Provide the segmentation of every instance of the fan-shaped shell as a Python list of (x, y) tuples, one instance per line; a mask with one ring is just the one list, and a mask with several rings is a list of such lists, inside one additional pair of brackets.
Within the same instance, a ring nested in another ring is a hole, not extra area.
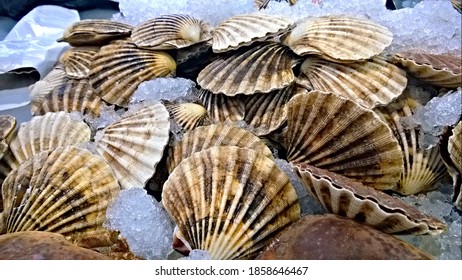
[(414, 52), (403, 52), (395, 55), (392, 59), (396, 63), (400, 65), (413, 76), (432, 84), (443, 87), (453, 88), (462, 87), (462, 60), (461, 56), (449, 55), (439, 55)]
[(421, 212), (415, 208), (405, 203), (398, 199), (348, 178), (328, 171), (316, 168), (304, 163), (297, 163), (295, 166), (299, 175), (302, 179), (307, 190), (331, 213), (354, 219), (359, 222), (373, 227), (384, 232), (398, 234), (406, 233), (421, 234), (437, 234), (441, 233), (447, 229), (446, 225), (442, 222)]
[(451, 174), (453, 178), (454, 184), (454, 190), (453, 201), (457, 208), (462, 209), (462, 165), (462, 121), (459, 122), (452, 131), (452, 136), (449, 137), (448, 144), (448, 150), (450, 158), (456, 170), (451, 172), (457, 172), (457, 174)]
[(301, 70), (304, 75), (309, 81), (313, 89), (323, 91), (334, 92), (361, 104), (363, 106), (370, 109), (388, 104), (402, 94), (407, 84), (407, 80), (405, 71), (379, 57), (375, 57), (370, 60), (346, 64), (341, 64), (314, 58), (307, 58), (301, 66)]
[(10, 145), (12, 152), (20, 164), (32, 156), (42, 151), (53, 149), (60, 146), (67, 146), (90, 140), (91, 132), (87, 124), (80, 120), (75, 119), (69, 114), (65, 112), (58, 112), (56, 113), (48, 113), (42, 116), (35, 116), (28, 122), (22, 123), (18, 130), (17, 134), (13, 136)]
[(199, 104), (193, 103), (179, 103), (167, 102), (163, 101), (164, 105), (169, 112), (171, 118), (175, 120), (184, 130), (188, 131), (193, 129), (200, 125), (207, 116), (207, 111), (205, 107)]
[(58, 39), (58, 42), (66, 42), (73, 46), (102, 46), (113, 40), (130, 36), (133, 27), (130, 25), (125, 23), (113, 21), (108, 19), (86, 19), (75, 22), (64, 31), (62, 38)]
[(66, 73), (62, 64), (58, 64), (41, 80), (29, 86), (31, 105), (31, 113), (35, 112), (40, 105), (44, 97), (48, 94), (55, 88), (66, 83), (69, 78), (67, 77)]
[(165, 15), (148, 20), (133, 29), (131, 36), (132, 40), (138, 47), (156, 50), (184, 48), (197, 43), (207, 41), (212, 38), (210, 33), (212, 28), (209, 24), (205, 22), (192, 17), (192, 16), (180, 14), (173, 14), (171, 15)]
[(215, 147), (194, 154), (180, 163), (166, 181), (162, 194), (162, 203), (179, 228), (179, 232), (189, 244), (192, 249), (198, 249), (207, 250), (213, 259), (239, 259), (252, 258), (281, 230), (300, 218), (300, 209), (297, 195), (286, 174), (270, 159), (253, 150), (240, 148), (233, 146)]
[(168, 170), (171, 173), (178, 164), (184, 159), (199, 151), (207, 149), (214, 146), (234, 146), (256, 150), (259, 154), (269, 158), (273, 158), (272, 154), (268, 147), (256, 136), (247, 130), (226, 124), (216, 124), (212, 125), (198, 127), (184, 134), (182, 140), (178, 143), (171, 147), (167, 161)]
[(64, 52), (61, 56), (59, 60), (63, 65), (65, 70), (68, 77), (74, 79), (79, 79), (88, 78), (89, 73), (91, 64), (95, 55), (99, 51), (100, 47), (77, 47), (73, 48), (70, 48)]
[(8, 145), (10, 141), (14, 131), (16, 127), (16, 118), (12, 116), (8, 115), (0, 115), (0, 160), (1, 160), (5, 152), (8, 148)]
[(212, 32), (212, 48), (215, 53), (224, 52), (231, 50), (238, 49), (239, 47), (249, 45), (257, 41), (264, 41), (268, 38), (282, 33), (286, 31), (294, 25), (294, 23), (291, 19), (278, 16), (256, 13), (233, 16), (219, 23)]
[(294, 81), (295, 77), (292, 68), (294, 60), (287, 48), (277, 43), (265, 43), (254, 46), (249, 49), (240, 50), (233, 54), (221, 57), (217, 59), (205, 67), (199, 74), (197, 80), (198, 84), (203, 88), (215, 93), (222, 93), (229, 96), (234, 96), (238, 94), (244, 94), (249, 95), (258, 92), (267, 93), (273, 90), (280, 89), (288, 85)]
[(394, 187), (403, 171), (403, 157), (401, 149), (391, 130), (383, 120), (374, 112), (336, 94), (313, 91), (306, 94), (298, 94), (289, 101), (288, 110), (288, 129), (286, 137), (287, 141), (285, 146), (288, 152), (287, 157), (290, 162), (302, 162), (355, 179), (369, 186), (379, 189), (390, 189)]
[(450, 0), (454, 8), (460, 13), (462, 13), (462, 1), (460, 0)]
[(168, 77), (174, 75), (176, 64), (172, 57), (167, 52), (138, 49), (133, 43), (127, 41), (117, 41), (101, 48), (94, 58), (89, 76), (91, 84), (95, 91), (102, 99), (111, 104), (115, 104), (121, 106), (127, 106), (138, 85), (145, 81), (158, 77)]
[(163, 156), (164, 148), (168, 142), (170, 126), (169, 119), (169, 114), (164, 105), (158, 103), (128, 114), (118, 121), (108, 126), (103, 130), (100, 138), (95, 140), (97, 153), (101, 155), (111, 167), (120, 184), (123, 189), (134, 188), (143, 188), (148, 180), (153, 176), (157, 165)]
[(370, 20), (346, 16), (323, 16), (310, 19), (297, 24), (293, 30), (283, 39), (283, 43), (290, 47), (296, 54), (301, 55), (316, 54), (328, 60), (342, 62), (348, 62), (368, 59), (383, 52), (384, 49), (392, 43), (392, 33), (385, 27)]
[(99, 157), (84, 149), (79, 149), (74, 146), (68, 146), (46, 151), (37, 154), (23, 163), (9, 174), (2, 185), (3, 203), (4, 208), (3, 215), (3, 222), (4, 228), (0, 229), (0, 233), (9, 233), (23, 231), (48, 231), (62, 234), (70, 239), (77, 238), (81, 235), (101, 228), (105, 218), (106, 208), (119, 192), (119, 186), (110, 167)]
[(203, 89), (193, 93), (199, 98), (206, 109), (211, 120), (215, 122), (228, 122), (232, 123), (240, 121), (244, 119), (245, 111), (245, 106), (242, 98), (235, 96), (229, 96), (222, 94), (215, 94)]
[(79, 112), (83, 114), (89, 114), (95, 117), (100, 116), (100, 109), (102, 102), (101, 98), (95, 94), (88, 79), (83, 79), (77, 80), (71, 79), (63, 84), (56, 87), (49, 93), (43, 97), (40, 103), (35, 106), (32, 113), (34, 116), (43, 115), (49, 112), (57, 112), (61, 111), (68, 112)]

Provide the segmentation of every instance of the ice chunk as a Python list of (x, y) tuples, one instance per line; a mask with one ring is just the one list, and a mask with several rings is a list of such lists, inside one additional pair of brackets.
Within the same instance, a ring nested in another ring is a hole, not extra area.
[(211, 256), (210, 255), (206, 250), (194, 249), (189, 253), (189, 256), (180, 258), (178, 259), (182, 260), (211, 260)]
[(132, 97), (130, 103), (135, 104), (143, 101), (154, 100), (166, 100), (173, 101), (176, 99), (184, 97), (191, 94), (196, 84), (191, 80), (183, 78), (158, 78), (143, 82), (140, 84)]
[(120, 109), (116, 110), (114, 105), (109, 105), (102, 104), (100, 110), (100, 117), (95, 117), (90, 114), (84, 115), (85, 122), (88, 124), (92, 132), (93, 137), (98, 131), (103, 129), (109, 125), (121, 119), (121, 115), (125, 112), (125, 109)]
[(173, 232), (173, 228), (172, 223), (168, 215), (159, 202), (155, 201), (144, 189), (134, 188), (135, 189), (122, 190), (117, 198), (108, 208), (106, 214), (107, 219), (104, 225), (108, 229), (120, 231), (121, 235), (126, 239), (132, 253), (144, 259), (166, 259), (172, 248), (171, 244)]

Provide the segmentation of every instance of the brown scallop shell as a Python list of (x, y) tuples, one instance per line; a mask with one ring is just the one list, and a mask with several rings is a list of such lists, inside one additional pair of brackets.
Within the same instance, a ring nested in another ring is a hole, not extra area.
[(295, 23), (290, 19), (279, 16), (269, 15), (257, 13), (233, 16), (219, 23), (212, 32), (212, 46), (213, 52), (218, 53), (238, 49), (239, 47), (246, 46), (258, 41), (264, 41), (269, 38), (280, 34), (289, 30)]
[(460, 13), (462, 13), (462, 1), (460, 0), (450, 0), (454, 8), (455, 9)]
[(388, 62), (379, 56), (369, 60), (346, 64), (340, 64), (310, 57), (305, 60), (301, 67), (302, 72), (304, 77), (308, 79), (313, 89), (317, 90), (337, 93), (354, 101), (367, 108), (371, 109), (377, 106), (383, 106), (389, 103), (402, 94), (407, 84), (406, 72), (398, 67)]
[(407, 204), (400, 200), (375, 189), (366, 186), (356, 181), (343, 176), (302, 163), (298, 163), (294, 165), (307, 190), (331, 213), (353, 219), (359, 222), (373, 227), (379, 230), (387, 233), (402, 234), (439, 234), (447, 229), (446, 225), (442, 222), (421, 212), (412, 206)]
[(245, 111), (245, 106), (242, 98), (238, 96), (229, 96), (222, 94), (215, 94), (211, 92), (204, 89), (201, 89), (195, 93), (194, 93), (201, 101), (207, 110), (210, 118), (213, 122), (225, 122), (234, 123), (240, 121), (244, 119)]
[(31, 113), (35, 112), (40, 105), (44, 97), (45, 96), (50, 93), (53, 89), (66, 83), (69, 79), (66, 74), (63, 64), (57, 64), (42, 80), (38, 81), (30, 86), (29, 87), (30, 96), (31, 104)]
[(12, 137), (14, 131), (16, 127), (16, 118), (10, 115), (0, 115), (0, 161), (8, 148), (8, 145)]
[(215, 147), (196, 153), (182, 161), (175, 169), (164, 185), (162, 196), (162, 204), (178, 226), (179, 234), (192, 249), (198, 249), (207, 250), (212, 259), (250, 259), (256, 256), (262, 248), (270, 242), (272, 238), (284, 228), (300, 218), (300, 208), (297, 195), (286, 174), (270, 159), (253, 150), (240, 148), (233, 146)]
[(393, 37), (391, 32), (385, 27), (370, 20), (348, 16), (323, 16), (310, 19), (297, 24), (293, 30), (283, 39), (283, 43), (291, 48), (297, 54), (302, 56), (312, 54), (318, 55), (325, 59), (340, 62), (349, 62), (368, 59), (383, 52), (384, 49), (391, 44)]
[(277, 43), (262, 43), (249, 48), (245, 48), (219, 58), (208, 65), (199, 73), (197, 80), (198, 84), (203, 88), (215, 93), (222, 93), (229, 96), (234, 96), (238, 94), (243, 94), (250, 95), (257, 92), (266, 93), (283, 88), (293, 82), (295, 78), (292, 68), (294, 61), (289, 49)]
[(207, 111), (205, 107), (199, 104), (189, 102), (187, 103), (176, 103), (165, 101), (163, 103), (169, 112), (171, 118), (175, 120), (184, 130), (188, 131), (193, 129), (201, 125), (204, 120), (207, 116)]
[(288, 104), (288, 128), (286, 139), (287, 158), (289, 162), (305, 163), (355, 179), (366, 185), (379, 189), (390, 189), (394, 187), (403, 171), (403, 157), (401, 149), (391, 130), (383, 120), (375, 113), (350, 100), (335, 94), (316, 91), (312, 91), (306, 94), (298, 94), (291, 99)]
[(196, 19), (191, 16), (182, 14), (173, 14), (171, 15), (165, 15), (145, 21), (140, 25), (134, 28), (131, 35), (132, 40), (138, 47), (155, 50), (176, 49), (184, 48), (194, 44), (210, 40), (212, 37), (210, 33), (212, 28), (209, 24), (204, 21)]
[(81, 79), (88, 78), (92, 61), (93, 61), (94, 57), (100, 48), (98, 47), (73, 47), (75, 48), (70, 48), (63, 53), (59, 59), (59, 62), (63, 64), (67, 76), (72, 79)]
[(459, 121), (452, 131), (452, 136), (449, 137), (448, 144), (448, 148), (449, 156), (452, 162), (452, 163), (456, 170), (449, 169), (447, 170), (451, 170), (451, 176), (453, 177), (454, 185), (454, 190), (453, 201), (458, 209), (462, 210), (462, 165), (462, 121)]
[(116, 41), (101, 48), (94, 58), (89, 76), (91, 84), (95, 91), (102, 99), (111, 104), (115, 104), (121, 106), (127, 106), (138, 85), (145, 81), (158, 77), (168, 77), (174, 75), (176, 67), (174, 59), (167, 52), (138, 49), (132, 42), (126, 41)]
[(329, 214), (324, 215), (314, 215), (304, 216), (281, 233), (262, 253), (258, 258), (261, 260), (303, 260), (425, 260), (434, 259), (431, 255), (389, 234), (383, 233), (372, 228), (358, 223), (352, 220)]

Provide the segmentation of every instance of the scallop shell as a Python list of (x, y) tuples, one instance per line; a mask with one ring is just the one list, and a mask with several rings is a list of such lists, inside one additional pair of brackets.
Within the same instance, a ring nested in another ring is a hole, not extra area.
[(125, 23), (113, 21), (108, 19), (84, 19), (76, 22), (67, 28), (63, 33), (63, 37), (57, 40), (59, 42), (66, 42), (73, 46), (101, 46), (105, 45), (111, 41), (117, 39), (119, 39), (130, 36), (133, 27), (130, 25)]
[(228, 122), (232, 123), (244, 120), (245, 110), (245, 106), (243, 101), (241, 97), (235, 96), (227, 96), (223, 94), (215, 94), (203, 89), (202, 89), (193, 94), (199, 98), (204, 105), (207, 110), (209, 116), (212, 121), (217, 122)]
[(415, 208), (394, 197), (366, 186), (356, 181), (328, 171), (316, 168), (304, 163), (298, 163), (294, 165), (307, 190), (331, 213), (353, 219), (359, 222), (373, 227), (386, 233), (401, 234), (439, 234), (448, 229), (446, 225), (442, 222), (421, 212)]
[(16, 127), (16, 118), (12, 116), (8, 115), (0, 115), (0, 161), (8, 148), (8, 145), (10, 141), (14, 131)]
[(193, 103), (176, 103), (164, 101), (164, 105), (169, 112), (171, 118), (175, 120), (184, 130), (188, 131), (193, 129), (200, 125), (207, 116), (207, 112), (206, 108), (199, 104)]
[(67, 76), (72, 79), (79, 79), (88, 78), (90, 67), (94, 57), (100, 48), (98, 47), (77, 47), (73, 48), (70, 48), (63, 53), (59, 58), (59, 62), (63, 64)]
[(252, 149), (256, 151), (261, 155), (265, 156), (272, 159), (273, 157), (271, 152), (267, 146), (256, 136), (247, 130), (226, 124), (213, 124), (215, 125), (202, 126), (195, 129), (184, 134), (182, 140), (170, 148), (169, 155), (167, 159), (167, 164), (170, 174), (178, 164), (184, 159), (197, 152), (216, 146), (236, 146), (242, 148)]
[(102, 99), (111, 104), (115, 104), (121, 106), (127, 106), (138, 85), (145, 81), (158, 77), (168, 77), (174, 75), (176, 64), (172, 57), (168, 53), (160, 51), (154, 51), (138, 49), (134, 44), (128, 41), (117, 41), (103, 47), (94, 58), (89, 76), (91, 84), (95, 91)]
[(86, 141), (90, 141), (91, 131), (87, 124), (80, 120), (76, 119), (68, 113), (61, 112), (55, 113), (48, 113), (42, 116), (35, 116), (28, 122), (22, 123), (18, 130), (17, 134), (13, 136), (10, 145), (11, 150), (20, 164), (32, 156), (42, 151), (53, 149), (60, 146), (65, 146), (74, 145)]
[(461, 56), (451, 55), (439, 55), (414, 52), (403, 52), (395, 55), (392, 59), (394, 62), (400, 65), (413, 76), (431, 84), (443, 87), (452, 88), (462, 87), (462, 67)]
[(133, 29), (131, 37), (133, 41), (138, 47), (156, 50), (173, 49), (178, 49), (187, 47), (194, 44), (210, 40), (212, 37), (210, 33), (212, 28), (209, 24), (205, 22), (192, 17), (188, 15), (178, 14), (173, 14), (171, 15), (165, 15), (148, 20)]
[(283, 43), (291, 48), (297, 54), (302, 56), (312, 54), (316, 54), (327, 60), (342, 62), (349, 62), (368, 59), (383, 52), (384, 49), (391, 44), (393, 38), (391, 32), (385, 27), (370, 20), (346, 16), (323, 16), (307, 20), (296, 25), (294, 29), (283, 39)]
[(289, 101), (288, 110), (288, 126), (286, 146), (288, 162), (302, 162), (355, 179), (367, 185), (381, 190), (393, 188), (399, 179), (403, 169), (403, 157), (401, 149), (391, 130), (383, 120), (374, 112), (336, 94), (313, 91), (306, 94), (298, 94)]
[(450, 0), (454, 8), (460, 13), (462, 13), (462, 1), (460, 0)]
[(23, 231), (48, 231), (62, 234), (71, 240), (89, 232), (100, 229), (106, 218), (106, 209), (108, 205), (115, 197), (120, 189), (116, 179), (110, 167), (99, 157), (84, 149), (79, 149), (74, 146), (68, 146), (46, 151), (37, 154), (23, 163), (9, 174), (2, 185), (3, 203), (3, 227), (0, 231), (2, 233), (9, 233)]
[(89, 114), (95, 117), (100, 116), (100, 109), (102, 102), (103, 102), (99, 96), (95, 94), (88, 79), (83, 79), (77, 80), (71, 79), (61, 85), (56, 87), (49, 93), (43, 97), (40, 103), (35, 106), (32, 112), (33, 116), (43, 115), (49, 112), (57, 112), (62, 111), (70, 113), (71, 112), (79, 112), (83, 114)]
[(301, 66), (301, 70), (304, 75), (309, 81), (313, 89), (317, 90), (337, 93), (354, 101), (367, 108), (371, 109), (377, 106), (382, 106), (388, 104), (402, 94), (407, 84), (406, 72), (380, 57), (375, 57), (370, 60), (347, 64), (342, 64), (330, 62), (314, 58), (307, 58)]
[(115, 175), (123, 189), (136, 188), (144, 188), (145, 184), (154, 174), (156, 166), (163, 156), (164, 148), (168, 144), (170, 126), (169, 119), (169, 115), (164, 105), (158, 103), (127, 114), (120, 120), (108, 126), (103, 130), (100, 137), (95, 137), (96, 147), (97, 153), (103, 157), (113, 170)]
[(286, 174), (270, 159), (253, 150), (240, 148), (233, 146), (215, 147), (196, 153), (184, 160), (177, 166), (164, 185), (162, 196), (162, 203), (179, 228), (179, 235), (183, 237), (192, 249), (200, 249), (208, 251), (212, 259), (248, 259), (253, 257), (278, 233), (284, 228), (300, 218), (300, 209), (297, 195)]
[(66, 83), (69, 78), (67, 77), (66, 73), (62, 64), (58, 64), (41, 80), (29, 86), (30, 97), (31, 103), (31, 113), (35, 112), (40, 105), (44, 97), (48, 94), (55, 88)]
[(217, 59), (205, 67), (199, 74), (197, 80), (198, 84), (203, 88), (215, 93), (222, 93), (229, 96), (234, 96), (238, 94), (244, 94), (249, 95), (258, 92), (267, 93), (274, 90), (283, 88), (293, 82), (295, 78), (292, 68), (294, 61), (289, 49), (277, 43), (264, 43), (252, 47), (249, 49), (240, 50), (232, 54)]
[(219, 23), (212, 32), (212, 48), (215, 53), (224, 52), (237, 49), (243, 46), (247, 46), (257, 41), (264, 41), (272, 36), (276, 36), (288, 30), (295, 24), (291, 19), (278, 16), (256, 13), (233, 16)]
[(462, 210), (462, 182), (461, 178), (462, 174), (462, 130), (462, 121), (459, 122), (452, 131), (452, 136), (449, 137), (448, 146), (448, 150), (450, 158), (453, 164), (457, 170), (457, 174), (451, 174), (453, 178), (454, 184), (454, 192), (453, 201), (458, 209)]
[(263, 252), (258, 259), (264, 260), (268, 259), (287, 260), (395, 260), (425, 260), (434, 259), (431, 255), (391, 235), (383, 233), (367, 226), (365, 226), (348, 219), (329, 214), (324, 215), (312, 215), (304, 216), (281, 233)]

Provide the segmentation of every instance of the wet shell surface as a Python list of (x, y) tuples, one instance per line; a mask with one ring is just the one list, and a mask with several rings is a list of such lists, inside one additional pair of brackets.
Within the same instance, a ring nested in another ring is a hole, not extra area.
[(107, 19), (85, 19), (76, 22), (67, 28), (63, 34), (62, 38), (58, 39), (58, 42), (66, 42), (73, 46), (101, 46), (106, 44), (113, 40), (130, 36), (133, 27), (128, 24)]
[(188, 131), (193, 129), (200, 125), (207, 116), (207, 111), (205, 107), (199, 104), (193, 103), (181, 103), (163, 102), (166, 108), (169, 112), (171, 118), (175, 120), (184, 130)]
[(105, 213), (108, 205), (116, 196), (120, 188), (110, 167), (99, 157), (86, 150), (72, 146), (45, 151), (37, 154), (23, 163), (9, 174), (2, 185), (3, 203), (3, 226), (0, 230), (0, 233), (8, 233), (24, 231), (48, 231), (62, 234), (72, 240), (91, 231), (101, 229), (106, 217)]
[(314, 89), (317, 90), (337, 93), (354, 101), (367, 108), (371, 109), (377, 106), (383, 106), (389, 103), (402, 94), (407, 84), (406, 72), (380, 57), (375, 57), (370, 60), (346, 64), (336, 63), (314, 58), (307, 58), (302, 65), (301, 69), (303, 76), (307, 78)]
[(13, 136), (10, 145), (11, 150), (20, 164), (32, 156), (42, 151), (56, 148), (62, 146), (68, 146), (77, 144), (86, 141), (90, 141), (91, 131), (87, 124), (81, 120), (73, 118), (73, 116), (65, 112), (53, 112), (40, 116), (35, 116), (28, 122), (22, 123), (19, 128), (17, 134)]
[(294, 165), (307, 190), (316, 198), (319, 200), (326, 210), (333, 214), (353, 219), (360, 223), (366, 224), (386, 233), (401, 234), (439, 234), (447, 229), (446, 225), (442, 222), (421, 212), (415, 208), (398, 199), (348, 178), (325, 170), (319, 169), (304, 163), (300, 163)]
[(162, 203), (179, 228), (179, 232), (192, 249), (198, 249), (207, 250), (212, 259), (247, 259), (255, 257), (264, 246), (268, 244), (272, 237), (279, 233), (283, 228), (300, 219), (300, 209), (297, 195), (286, 174), (278, 168), (272, 160), (251, 149), (245, 149), (232, 146), (225, 147), (214, 147), (195, 154), (184, 160), (177, 166), (164, 185), (162, 196)]
[(385, 27), (370, 20), (346, 16), (323, 16), (307, 20), (297, 24), (293, 30), (283, 39), (283, 43), (291, 48), (297, 54), (303, 56), (303, 55), (316, 54), (327, 60), (342, 62), (348, 62), (368, 59), (383, 52), (384, 49), (392, 43), (392, 33)]
[(244, 120), (245, 110), (245, 106), (242, 98), (238, 96), (229, 96), (222, 94), (215, 94), (206, 90), (202, 89), (193, 94), (199, 98), (206, 109), (210, 118), (214, 122), (225, 122), (232, 123)]
[(89, 74), (91, 84), (95, 91), (102, 99), (111, 104), (115, 104), (121, 106), (128, 106), (131, 97), (139, 85), (144, 81), (150, 80), (159, 77), (169, 77), (174, 75), (176, 67), (174, 59), (167, 52), (146, 50), (137, 48), (132, 42), (126, 41), (116, 41), (101, 48), (100, 52), (97, 53), (91, 66), (90, 76)]
[(157, 165), (163, 156), (164, 148), (167, 144), (169, 137), (170, 124), (169, 119), (169, 114), (164, 105), (158, 103), (127, 114), (121, 119), (103, 129), (100, 136), (95, 137), (96, 146), (96, 150), (112, 168), (120, 184), (123, 189), (136, 188), (144, 188), (145, 184), (154, 174)]
[(239, 47), (249, 45), (257, 41), (264, 41), (269, 38), (287, 31), (295, 23), (290, 19), (278, 16), (253, 13), (233, 16), (219, 23), (212, 32), (212, 46), (213, 52), (218, 53), (238, 49)]
[(238, 51), (226, 56), (220, 57), (205, 67), (198, 75), (197, 82), (201, 87), (214, 93), (222, 93), (229, 96), (234, 96), (238, 94), (243, 94), (250, 95), (258, 92), (267, 93), (277, 89), (283, 88), (293, 82), (295, 78), (292, 68), (294, 61), (289, 49), (277, 43), (264, 43)]
[(289, 162), (306, 163), (316, 167), (328, 170), (359, 181), (368, 186), (383, 190), (393, 188), (399, 179), (403, 169), (403, 157), (401, 149), (391, 130), (383, 120), (374, 112), (361, 106), (354, 102), (333, 93), (328, 93), (317, 91), (313, 91), (308, 93), (295, 95), (288, 103), (288, 114), (287, 121), (288, 127), (286, 139), (287, 158)]
[(395, 54), (392, 60), (403, 68), (413, 76), (431, 84), (438, 86), (450, 88), (462, 87), (462, 62), (461, 56), (451, 55), (439, 55), (416, 52), (403, 52), (398, 54)]
[(16, 127), (16, 118), (10, 115), (0, 115), (0, 161), (8, 148), (8, 145), (10, 141), (14, 131)]
[(184, 159), (197, 152), (216, 146), (235, 146), (243, 148), (252, 149), (256, 151), (261, 155), (272, 159), (273, 157), (271, 152), (267, 146), (255, 135), (244, 129), (225, 124), (215, 124), (213, 125), (197, 127), (197, 128), (184, 134), (182, 140), (170, 148), (167, 164), (170, 174), (178, 164)]
[(303, 217), (281, 233), (263, 252), (258, 259), (294, 260), (390, 260), (394, 259), (405, 260), (425, 260), (434, 259), (431, 255), (391, 235), (376, 230), (370, 227), (357, 223), (352, 220), (329, 214), (324, 215), (311, 215)]
[(100, 47), (77, 47), (73, 48), (70, 48), (64, 52), (61, 56), (59, 60), (63, 65), (67, 76), (72, 79), (79, 79), (88, 78), (92, 61), (95, 55), (99, 51)]
[(188, 15), (178, 14), (173, 14), (171, 15), (165, 15), (148, 20), (133, 29), (131, 36), (132, 40), (138, 47), (156, 50), (184, 48), (194, 44), (210, 40), (212, 37), (210, 33), (212, 28), (209, 24), (205, 22), (192, 17)]

